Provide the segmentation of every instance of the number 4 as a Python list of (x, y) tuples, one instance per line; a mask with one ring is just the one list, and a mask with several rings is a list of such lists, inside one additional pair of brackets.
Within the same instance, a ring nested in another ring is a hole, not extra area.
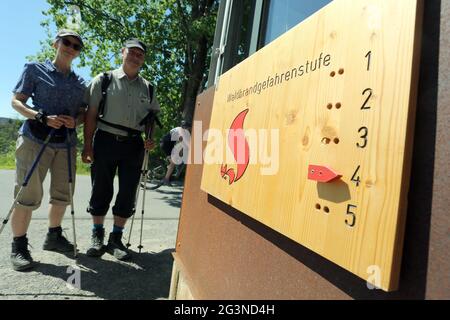
[(351, 181), (355, 182), (357, 187), (358, 187), (361, 182), (360, 177), (361, 176), (357, 175), (360, 169), (360, 166), (358, 166), (351, 179)]

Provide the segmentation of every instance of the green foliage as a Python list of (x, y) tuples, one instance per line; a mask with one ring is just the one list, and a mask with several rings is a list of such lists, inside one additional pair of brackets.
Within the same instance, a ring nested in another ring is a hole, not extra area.
[[(73, 6), (79, 6), (82, 21), (79, 31), (84, 40), (85, 48), (80, 56), (79, 67), (89, 66), (92, 77), (107, 70), (118, 67), (121, 63), (121, 48), (124, 41), (131, 37), (138, 37), (148, 45), (146, 62), (141, 74), (156, 85), (158, 98), (162, 111), (160, 117), (166, 131), (179, 124), (187, 103), (193, 105), (192, 96), (197, 94), (204, 79), (197, 79), (198, 75), (206, 77), (211, 50), (209, 50), (206, 59), (197, 55), (205, 54), (199, 44), (206, 40), (210, 48), (213, 40), (218, 0), (106, 0), (46, 0), (52, 7), (44, 13), (48, 18), (40, 24), (49, 31), (50, 20), (59, 28), (67, 26)], [(49, 39), (42, 43), (42, 50), (34, 57), (28, 58), (42, 60), (54, 54), (51, 48), (52, 36), (48, 33)], [(194, 106), (190, 106), (188, 116), (191, 120)], [(188, 86), (187, 82), (194, 82), (195, 86)], [(191, 92), (186, 92), (185, 88), (192, 88)], [(195, 64), (199, 59), (205, 63)]]
[[(16, 142), (18, 135), (18, 131), (23, 122), (24, 121), (19, 120), (0, 118), (0, 169), (15, 169), (15, 152)], [(77, 174), (89, 174), (90, 170), (88, 165), (82, 163), (81, 158), (81, 152), (83, 143), (83, 139), (82, 128), (78, 128), (78, 135), (79, 141), (77, 147), (78, 152), (77, 155)]]
[(23, 122), (19, 120), (7, 119), (2, 118), (0, 124), (0, 154), (2, 155), (6, 154), (10, 152), (14, 152), (15, 148), (15, 144), (17, 137), (17, 133), (19, 128), (22, 123)]
[(81, 159), (81, 155), (83, 147), (84, 142), (83, 135), (83, 127), (81, 126), (77, 128), (77, 139), (78, 137), (77, 149), (76, 170), (77, 174), (87, 175), (90, 174), (90, 165), (88, 164), (83, 163)]
[[(195, 97), (203, 89), (208, 71), (219, 0), (52, 0), (47, 0), (51, 8), (43, 14), (48, 18), (40, 23), (47, 33), (47, 39), (41, 42), (41, 51), (27, 59), (41, 61), (54, 58), (54, 50), (52, 46), (54, 35), (49, 29), (52, 22), (59, 28), (67, 27), (73, 23), (73, 6), (78, 6), (81, 14), (81, 24), (78, 32), (82, 35), (85, 46), (81, 54), (77, 67), (89, 67), (91, 77), (108, 70), (119, 67), (122, 62), (121, 51), (123, 42), (130, 37), (137, 37), (146, 43), (148, 47), (145, 64), (140, 74), (157, 86), (156, 93), (161, 106), (160, 118), (164, 129), (157, 128), (154, 135), (157, 144), (162, 136), (172, 128), (178, 126), (182, 117), (192, 120), (195, 104)], [(77, 173), (89, 173), (89, 166), (79, 161), (83, 138), (83, 130), (79, 127), (78, 132), (79, 139), (77, 165)], [(162, 151), (157, 147), (151, 153), (151, 159), (163, 158)]]
[(0, 169), (15, 169), (15, 148), (18, 130), (22, 122), (23, 121), (17, 120), (0, 118)]

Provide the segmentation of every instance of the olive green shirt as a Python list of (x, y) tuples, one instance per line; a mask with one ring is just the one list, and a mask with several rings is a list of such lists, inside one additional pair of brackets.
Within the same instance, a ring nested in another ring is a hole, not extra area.
[[(151, 102), (149, 95), (148, 81), (139, 76), (132, 80), (129, 79), (121, 67), (112, 71), (112, 78), (107, 90), (107, 95), (103, 119), (108, 122), (124, 126), (135, 130), (144, 131), (145, 127), (138, 124), (148, 115), (150, 110), (159, 111), (160, 107), (156, 97), (156, 90), (154, 89)], [(102, 73), (95, 77), (87, 87), (85, 100), (89, 107), (98, 109), (102, 96), (101, 91)], [(97, 120), (97, 128), (118, 135), (127, 135), (127, 132), (107, 125)]]

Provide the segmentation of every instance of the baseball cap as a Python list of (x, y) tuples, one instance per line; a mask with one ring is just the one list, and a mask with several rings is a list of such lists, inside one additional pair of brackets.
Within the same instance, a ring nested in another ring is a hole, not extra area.
[(128, 48), (138, 48), (144, 51), (145, 54), (147, 50), (147, 49), (146, 45), (143, 42), (136, 38), (130, 38), (132, 39), (128, 39), (124, 44), (125, 47)]
[(81, 36), (76, 32), (72, 30), (68, 29), (63, 29), (59, 30), (55, 38), (56, 39), (62, 38), (63, 37), (70, 36), (74, 37), (78, 39), (82, 47), (83, 46), (84, 46)]

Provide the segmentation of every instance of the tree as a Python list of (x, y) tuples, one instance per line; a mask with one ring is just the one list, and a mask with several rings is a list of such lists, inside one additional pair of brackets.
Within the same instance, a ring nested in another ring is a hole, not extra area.
[[(59, 29), (72, 23), (74, 18), (71, 14), (74, 8), (79, 8), (81, 19), (80, 32), (85, 40), (86, 47), (80, 58), (80, 66), (89, 66), (92, 76), (121, 64), (120, 49), (124, 41), (131, 37), (138, 37), (148, 45), (147, 60), (142, 72), (145, 77), (157, 85), (158, 97), (163, 111), (161, 117), (163, 124), (169, 128), (178, 123), (181, 117), (190, 122), (193, 117), (196, 96), (204, 89), (207, 77), (219, 0), (46, 0), (52, 7), (45, 13), (49, 18), (41, 24), (48, 29), (51, 19)], [(36, 57), (41, 60), (51, 55), (50, 44), (50, 37), (43, 45), (42, 50)]]

